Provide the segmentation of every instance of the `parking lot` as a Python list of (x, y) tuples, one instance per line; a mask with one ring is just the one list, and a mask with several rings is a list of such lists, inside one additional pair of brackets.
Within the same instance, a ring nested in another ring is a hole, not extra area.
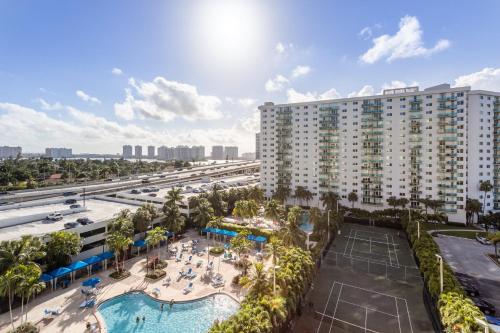
[(344, 332), (403, 333), (434, 332), (432, 325), (423, 302), (422, 292), (423, 284), (406, 239), (398, 236), (396, 230), (345, 223), (324, 258), (319, 272), (310, 291), (306, 297), (304, 310), (296, 322), (294, 328), (294, 333), (305, 332)]
[(494, 253), (494, 247), (491, 245), (483, 245), (475, 240), (441, 235), (434, 238), (438, 244), (443, 255), (446, 261), (455, 272), (464, 274), (474, 279), (477, 283), (479, 287), (479, 297), (491, 303), (495, 306), (497, 313), (500, 311), (500, 267), (494, 263), (491, 259), (487, 257), (486, 253)]

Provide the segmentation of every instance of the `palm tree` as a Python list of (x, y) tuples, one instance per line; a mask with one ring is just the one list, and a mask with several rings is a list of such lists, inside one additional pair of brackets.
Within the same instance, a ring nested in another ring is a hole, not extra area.
[(278, 238), (276, 236), (272, 236), (269, 240), (265, 247), (266, 251), (268, 252), (272, 259), (273, 267), (273, 289), (274, 295), (276, 292), (274, 279), (275, 281), (275, 273), (277, 260), (282, 249), (283, 245), (282, 241)]
[(8, 302), (10, 315), (10, 319), (12, 327), (14, 330), (14, 325), (12, 311), (12, 304), (14, 296), (15, 290), (16, 285), (20, 279), (20, 276), (17, 271), (16, 267), (12, 267), (5, 272), (0, 276), (0, 295), (8, 298)]
[(489, 180), (487, 181), (481, 181), (479, 185), (479, 190), (483, 192), (484, 193), (483, 196), (483, 216), (485, 215), (486, 199), (486, 193), (492, 191), (493, 187)]
[(16, 287), (15, 294), (21, 297), (21, 325), (23, 322), (24, 307), (26, 304), (26, 312), (25, 314), (27, 319), (28, 310), (27, 305), (31, 296), (42, 291), (45, 287), (45, 283), (39, 281), (42, 272), (39, 266), (35, 264), (31, 264), (25, 265), (21, 264), (18, 266), (19, 274), (20, 278)]
[(322, 217), (322, 214), (319, 208), (315, 207), (314, 207), (309, 210), (309, 222), (314, 225), (318, 224)]
[(282, 207), (277, 200), (273, 199), (272, 199), (266, 203), (264, 213), (265, 217), (270, 219), (274, 222), (276, 221), (280, 221), (282, 217), (284, 212)]
[(295, 198), (299, 200), (299, 204), (301, 204), (303, 199), (307, 200), (311, 194), (312, 197), (312, 194), (303, 186), (296, 186), (294, 197)]
[(396, 207), (398, 204), (398, 199), (394, 196), (390, 196), (392, 197), (387, 198), (387, 200), (386, 200), (389, 205), (393, 207), (393, 209), (396, 209)]
[(322, 192), (320, 199), (322, 201), (323, 205), (327, 211), (330, 210), (335, 210), (337, 203), (337, 202), (340, 198), (338, 194), (334, 192), (330, 191), (326, 192)]
[(182, 189), (179, 187), (174, 187), (169, 191), (168, 192), (166, 198), (168, 203), (176, 203), (182, 201), (183, 197), (182, 193)]
[(297, 206), (293, 206), (288, 213), (286, 225), (280, 230), (281, 236), (283, 243), (287, 246), (296, 246), (303, 247), (305, 242), (305, 236), (304, 232), (300, 229), (299, 222), (299, 217), (302, 212), (301, 208)]
[(261, 303), (266, 309), (272, 317), (273, 329), (278, 332), (280, 327), (280, 323), (281, 323), (287, 318), (286, 299), (282, 296), (278, 296), (276, 295), (272, 296), (266, 295), (261, 299)]
[[(146, 239), (147, 243), (151, 245), (153, 249), (158, 245), (158, 251), (157, 249), (158, 255), (158, 259), (160, 259), (159, 248), (159, 243), (160, 245), (161, 241), (165, 241), (167, 238), (165, 235), (166, 231), (164, 228), (160, 227), (156, 227), (148, 232), (147, 235)], [(153, 269), (156, 270), (156, 260), (154, 260), (153, 263)]]
[(264, 200), (264, 191), (258, 186), (254, 186), (249, 189), (249, 193), (248, 198), (257, 202), (258, 203), (262, 203)]
[(144, 208), (143, 206), (140, 206), (133, 215), (132, 220), (133, 226), (134, 224), (134, 229), (141, 233), (143, 233), (150, 229), (153, 218), (149, 210)]
[(270, 291), (270, 285), (268, 280), (267, 273), (262, 262), (257, 262), (253, 264), (252, 274), (243, 276), (240, 280), (240, 285), (250, 290), (250, 293), (256, 296), (261, 296)]
[(359, 198), (358, 197), (358, 196), (356, 192), (350, 192), (348, 195), (348, 201), (352, 203), (352, 208), (354, 208), (355, 201), (356, 202), (357, 202)]
[(124, 267), (125, 256), (124, 252), (129, 245), (133, 244), (133, 241), (131, 237), (119, 231), (114, 231), (107, 235), (106, 241), (109, 249), (114, 252), (115, 258), (116, 270), (118, 275), (122, 274), (121, 273), (119, 261), (119, 255), (122, 254), (122, 267)]
[(248, 201), (246, 200), (240, 200), (235, 203), (235, 207), (233, 210), (232, 214), (235, 216), (240, 218), (244, 220), (249, 215), (248, 208)]
[(495, 250), (495, 255), (498, 260), (498, 254), (497, 247), (499, 242), (500, 244), (500, 232), (496, 232), (495, 234), (489, 237), (490, 241), (493, 243)]
[(203, 198), (201, 199), (200, 199), (198, 204), (194, 211), (195, 216), (194, 217), (194, 221), (200, 228), (204, 228), (210, 220), (214, 214), (214, 211), (210, 204), (208, 200), (204, 198)]
[(466, 225), (469, 225), (473, 220), (474, 215), (478, 216), (482, 209), (482, 205), (479, 200), (475, 199), (467, 199), (465, 208), (466, 214)]
[(207, 227), (216, 228), (221, 229), (223, 225), (224, 219), (223, 217), (219, 216), (212, 216), (210, 220), (207, 224)]
[(291, 193), (291, 189), (287, 186), (283, 186), (279, 185), (273, 197), (283, 203), (287, 200)]
[(184, 227), (185, 223), (185, 217), (181, 214), (177, 204), (173, 201), (166, 201), (163, 207), (164, 217), (163, 222), (167, 229), (172, 232), (177, 233), (181, 231)]

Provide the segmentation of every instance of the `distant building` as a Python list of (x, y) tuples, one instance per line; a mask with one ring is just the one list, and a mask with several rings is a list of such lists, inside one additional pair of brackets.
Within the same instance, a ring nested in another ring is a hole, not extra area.
[(123, 152), (122, 154), (123, 158), (132, 158), (133, 154), (133, 147), (130, 145), (123, 145)]
[(255, 158), (256, 160), (260, 160), (260, 132), (255, 134)]
[(203, 146), (192, 146), (191, 149), (191, 159), (196, 161), (200, 161), (205, 159), (205, 147)]
[(72, 156), (72, 149), (70, 148), (46, 148), (45, 151), (45, 155), (46, 157), (55, 158), (68, 158)]
[(233, 160), (238, 159), (238, 147), (236, 146), (226, 146), (224, 150), (224, 158), (228, 160)]
[(222, 146), (214, 146), (212, 147), (211, 158), (214, 160), (221, 160), (225, 159), (224, 152), (224, 147)]
[(158, 159), (163, 160), (174, 160), (174, 155), (175, 149), (172, 147), (170, 147), (162, 146), (158, 148)]
[(135, 158), (137, 159), (141, 159), (142, 157), (142, 146), (138, 145), (136, 145), (135, 148)]
[(180, 145), (176, 147), (175, 148), (174, 155), (174, 159), (176, 160), (187, 161), (191, 160), (191, 151), (189, 147), (185, 145)]
[(0, 159), (16, 158), (17, 156), (22, 154), (22, 148), (20, 147), (0, 146)]
[(155, 146), (148, 146), (148, 155), (147, 155), (149, 159), (154, 159), (155, 155)]
[(246, 152), (248, 153), (243, 153), (241, 156), (241, 157), (243, 160), (247, 160), (252, 161), (256, 159), (255, 154), (256, 153)]

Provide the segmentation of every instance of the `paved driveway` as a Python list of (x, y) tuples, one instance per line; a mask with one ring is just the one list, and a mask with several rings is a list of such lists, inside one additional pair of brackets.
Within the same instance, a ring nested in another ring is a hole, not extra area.
[(479, 285), (480, 297), (494, 304), (498, 313), (500, 310), (500, 267), (494, 263), (491, 259), (486, 256), (487, 253), (494, 253), (494, 247), (491, 245), (483, 245), (474, 240), (441, 235), (434, 238), (440, 247), (442, 253), (446, 261), (454, 271), (466, 274), (477, 279)]

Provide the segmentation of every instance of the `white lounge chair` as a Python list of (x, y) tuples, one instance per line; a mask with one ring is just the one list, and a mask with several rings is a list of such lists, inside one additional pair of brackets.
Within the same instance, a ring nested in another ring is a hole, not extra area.
[(180, 262), (182, 259), (182, 253), (178, 253), (176, 256), (176, 257), (175, 261), (178, 262)]
[(212, 270), (213, 268), (213, 261), (211, 261), (207, 266), (206, 270)]
[(185, 263), (186, 265), (191, 264), (192, 259), (192, 255), (190, 255), (186, 261)]
[(185, 275), (185, 277), (191, 279), (196, 277), (197, 275), (196, 271), (195, 273), (190, 267), (188, 271)]
[(171, 280), (170, 276), (167, 276), (163, 281), (162, 285), (165, 286), (169, 287), (168, 286), (170, 285), (171, 281)]
[(44, 309), (44, 318), (53, 318), (60, 314), (61, 312), (61, 310), (59, 309)]
[(190, 283), (186, 286), (187, 287), (183, 289), (183, 293), (186, 294), (192, 291), (193, 289), (193, 284), (192, 282), (188, 282)]

